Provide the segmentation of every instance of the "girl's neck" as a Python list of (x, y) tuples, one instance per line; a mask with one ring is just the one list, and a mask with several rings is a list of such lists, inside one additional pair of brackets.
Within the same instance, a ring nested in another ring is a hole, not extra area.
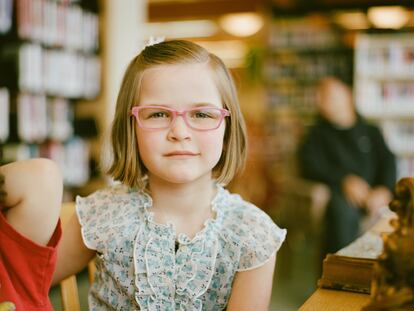
[(190, 183), (180, 184), (175, 184), (164, 181), (150, 175), (149, 180), (149, 188), (153, 202), (154, 212), (158, 210), (165, 215), (173, 217), (179, 217), (196, 213), (200, 213), (206, 209), (210, 209), (210, 204), (217, 190), (211, 177), (202, 178), (196, 181)]

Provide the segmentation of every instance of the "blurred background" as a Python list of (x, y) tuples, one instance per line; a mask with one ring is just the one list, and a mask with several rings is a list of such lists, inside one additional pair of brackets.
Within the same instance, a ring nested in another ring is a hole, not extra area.
[(235, 77), (243, 113), (247, 122), (250, 144), (247, 168), (229, 187), (267, 212), (282, 227), (288, 228), (288, 237), (279, 254), (271, 310), (297, 310), (315, 289), (321, 268), (320, 237), (323, 231), (321, 220), (329, 194), (325, 186), (301, 178), (298, 169), (296, 152), (302, 138), (315, 119), (316, 85), (321, 78), (332, 75), (340, 76), (354, 86), (354, 100), (359, 114), (380, 127), (390, 148), (397, 155), (397, 177), (414, 176), (414, 5), (413, 1), (336, 0), (106, 0), (0, 0), (0, 145), (3, 163), (38, 156), (51, 158), (60, 164), (65, 180), (65, 201), (72, 201), (76, 195), (87, 195), (107, 183), (100, 169), (101, 156), (112, 118), (121, 77), (129, 60), (139, 51), (149, 36), (188, 39), (203, 46), (223, 59)]

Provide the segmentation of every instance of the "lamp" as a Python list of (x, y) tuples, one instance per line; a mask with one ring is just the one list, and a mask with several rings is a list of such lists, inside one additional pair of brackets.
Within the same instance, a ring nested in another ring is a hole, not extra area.
[(398, 29), (402, 27), (409, 21), (410, 17), (410, 12), (403, 7), (399, 6), (382, 6), (380, 7), (372, 7), (368, 9), (368, 17), (370, 21), (375, 27), (379, 28), (383, 28)]
[(250, 12), (252, 13), (237, 13), (227, 14), (223, 16), (219, 19), (219, 23), (222, 28), (228, 33), (235, 36), (240, 37), (247, 37), (252, 35), (258, 32), (263, 26), (264, 22), (262, 16), (257, 13)]

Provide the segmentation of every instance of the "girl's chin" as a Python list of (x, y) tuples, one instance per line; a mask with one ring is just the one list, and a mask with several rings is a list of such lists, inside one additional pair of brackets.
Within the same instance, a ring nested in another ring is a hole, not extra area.
[(172, 174), (157, 176), (156, 178), (165, 182), (175, 184), (184, 184), (202, 180), (202, 179), (211, 180), (211, 174), (205, 175), (187, 174), (183, 174), (182, 172), (179, 174)]
[(176, 184), (185, 184), (197, 181), (200, 179), (200, 176), (189, 176), (183, 177), (185, 176), (179, 176), (181, 177), (177, 177), (173, 178), (171, 177), (165, 180), (168, 182)]

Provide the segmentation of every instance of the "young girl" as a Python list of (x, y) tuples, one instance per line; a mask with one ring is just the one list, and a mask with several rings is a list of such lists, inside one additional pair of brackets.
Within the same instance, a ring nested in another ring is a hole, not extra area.
[(266, 214), (256, 207), (224, 189), (221, 185), (229, 182), (244, 163), (246, 151), (245, 128), (232, 78), (220, 59), (194, 43), (183, 41), (170, 41), (148, 46), (134, 58), (127, 69), (120, 89), (112, 131), (113, 161), (108, 173), (122, 183), (99, 191), (85, 198), (77, 197), (77, 212), (64, 235), (58, 256), (58, 264), (55, 281), (80, 270), (96, 255), (97, 272), (89, 296), (91, 310), (223, 310), (267, 310), (270, 298), (276, 254), (285, 237), (286, 231), (278, 228)]
[(54, 310), (48, 298), (48, 294), (56, 261), (57, 245), (60, 239), (61, 233), (59, 218), (62, 196), (63, 184), (61, 175), (56, 164), (50, 160), (44, 159), (34, 159), (15, 162), (0, 167), (0, 310), (11, 310), (40, 311)]

